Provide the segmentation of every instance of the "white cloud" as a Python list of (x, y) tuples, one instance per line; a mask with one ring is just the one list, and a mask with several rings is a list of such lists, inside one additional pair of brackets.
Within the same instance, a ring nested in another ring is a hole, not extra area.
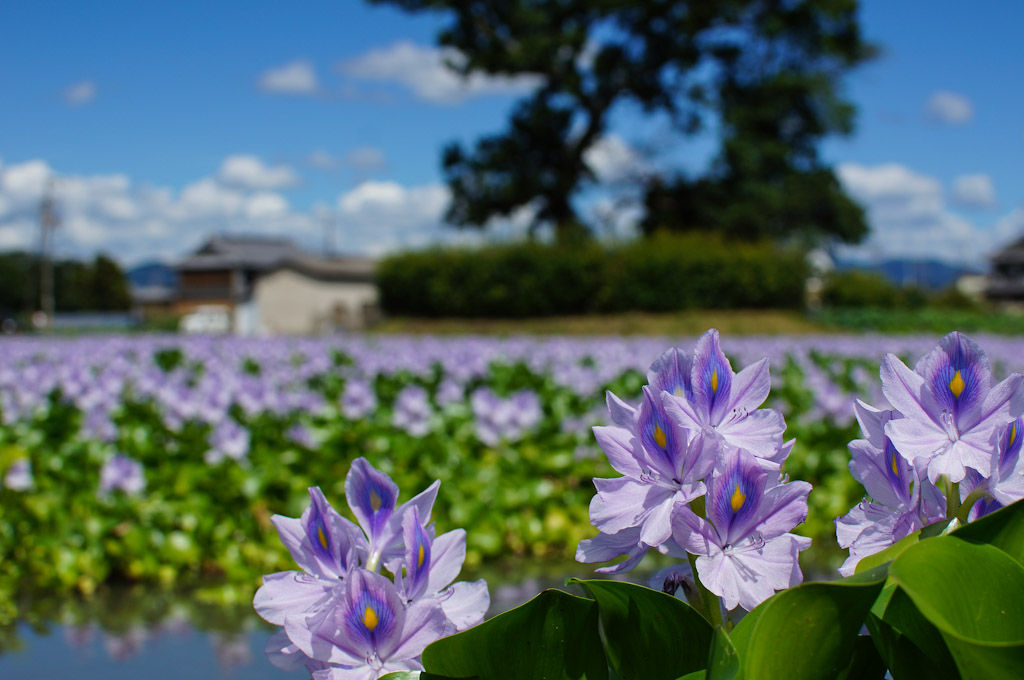
[(251, 155), (233, 155), (224, 160), (220, 169), (218, 177), (221, 182), (227, 185), (251, 190), (268, 189), (279, 189), (297, 184), (299, 180), (298, 176), (292, 168), (286, 165), (268, 166), (258, 157)]
[(996, 201), (995, 190), (990, 176), (983, 174), (969, 174), (960, 176), (954, 179), (952, 197), (957, 202), (966, 206), (983, 208), (992, 207)]
[(600, 182), (612, 183), (632, 177), (644, 172), (648, 167), (647, 161), (638, 151), (617, 135), (613, 133), (602, 136), (584, 155), (584, 160), (597, 177)]
[(80, 106), (91, 103), (96, 99), (97, 93), (97, 88), (94, 82), (90, 80), (84, 80), (70, 86), (64, 90), (63, 95), (65, 102), (71, 106)]
[(316, 149), (307, 156), (306, 160), (309, 165), (322, 170), (329, 170), (338, 167), (338, 160), (328, 152), (321, 149)]
[(949, 210), (946, 205), (941, 184), (938, 180), (895, 163), (873, 166), (846, 163), (839, 166), (838, 175), (845, 189), (865, 207), (872, 232), (867, 243), (851, 251), (862, 256), (905, 257), (919, 259), (934, 258), (956, 263), (981, 264), (986, 256), (999, 244), (1000, 235), (999, 228), (983, 229)]
[(462, 54), (450, 48), (442, 49), (421, 46), (407, 41), (399, 41), (388, 47), (375, 49), (340, 64), (339, 69), (343, 74), (355, 79), (398, 84), (410, 89), (420, 99), (437, 104), (456, 104), (475, 96), (519, 94), (532, 90), (540, 83), (539, 77), (531, 76), (508, 77), (500, 76), (488, 76), (477, 72), (465, 78), (447, 66), (445, 62), (458, 63), (464, 59)]
[(966, 96), (950, 91), (940, 90), (933, 93), (928, 100), (926, 106), (926, 112), (932, 118), (947, 124), (962, 124), (968, 122), (973, 117), (973, 107), (971, 102)]
[(449, 189), (440, 183), (406, 187), (393, 182), (365, 181), (339, 197), (337, 203), (340, 228), (340, 249), (379, 253), (402, 247), (419, 247), (444, 238), (448, 229), (442, 225), (443, 216), (450, 199)]
[(303, 60), (296, 60), (281, 66), (269, 69), (262, 73), (259, 80), (259, 87), (264, 91), (277, 94), (306, 95), (315, 94), (319, 89), (316, 73), (311, 63)]
[(247, 217), (257, 220), (262, 219), (280, 217), (288, 214), (288, 203), (280, 194), (269, 192), (260, 192), (248, 198), (245, 204), (245, 213)]
[(357, 171), (369, 173), (381, 171), (387, 168), (387, 160), (384, 154), (381, 150), (374, 147), (361, 147), (351, 150), (345, 157), (346, 164)]

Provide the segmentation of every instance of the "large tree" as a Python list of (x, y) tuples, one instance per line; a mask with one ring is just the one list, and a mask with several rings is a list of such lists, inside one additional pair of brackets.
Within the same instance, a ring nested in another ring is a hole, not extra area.
[(871, 55), (856, 22), (858, 0), (372, 0), (414, 11), (436, 10), (453, 20), (439, 35), (440, 45), (456, 49), (461, 56), (450, 65), (463, 73), (537, 77), (539, 87), (513, 109), (508, 130), (479, 140), (471, 150), (454, 143), (444, 151), (444, 167), (453, 197), (448, 217), (455, 225), (482, 226), (490, 219), (529, 206), (563, 238), (581, 231), (573, 197), (596, 176), (586, 157), (607, 132), (616, 107), (630, 101), (647, 114), (666, 114), (679, 136), (717, 129), (722, 148), (707, 175), (696, 178), (673, 172), (647, 175), (641, 188), (648, 210), (643, 229), (717, 229), (744, 236), (788, 236), (794, 234), (856, 242), (867, 233), (861, 212), (842, 192), (833, 173), (817, 155), (818, 142), (827, 135), (849, 133), (854, 109), (840, 94), (843, 73)]

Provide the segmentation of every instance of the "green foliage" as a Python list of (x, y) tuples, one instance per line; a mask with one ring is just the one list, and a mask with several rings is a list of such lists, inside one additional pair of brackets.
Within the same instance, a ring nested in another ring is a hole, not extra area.
[(1024, 335), (1024, 316), (994, 310), (978, 309), (949, 309), (929, 306), (916, 309), (890, 309), (874, 307), (864, 308), (826, 308), (815, 314), (814, 319), (820, 323), (840, 329), (862, 332), (868, 331), (893, 334), (904, 333), (924, 333), (941, 334), (947, 332), (951, 326), (967, 333), (983, 332), (1010, 335)]
[[(116, 311), (130, 309), (131, 301), (127, 280), (119, 265), (109, 257), (101, 254), (91, 264), (67, 259), (54, 262), (54, 292), (56, 311), (61, 312), (92, 311)], [(0, 312), (17, 314), (37, 309), (39, 305), (39, 261), (37, 255), (24, 252), (16, 251), (0, 254)]]
[(806, 267), (800, 250), (784, 250), (768, 243), (734, 243), (716, 237), (696, 235), (660, 237), (607, 249), (593, 243), (570, 247), (550, 247), (534, 243), (494, 246), (477, 250), (435, 250), (391, 256), (380, 263), (378, 275), (382, 307), (390, 313), (414, 316), (518, 317), (622, 311), (627, 310), (666, 311), (699, 308), (801, 308)]
[[(816, 150), (821, 138), (852, 131), (854, 107), (842, 96), (841, 81), (846, 72), (873, 54), (859, 32), (857, 0), (820, 0), (792, 3), (734, 0), (712, 3), (644, 1), (541, 0), (495, 3), (488, 0), (370, 0), (412, 11), (441, 11), (450, 22), (439, 34), (439, 42), (462, 55), (452, 66), (463, 75), (530, 76), (538, 86), (514, 107), (506, 131), (481, 138), (470, 151), (455, 142), (445, 150), (443, 161), (453, 199), (447, 218), (457, 225), (483, 227), (494, 216), (506, 216), (529, 205), (539, 222), (553, 224), (559, 243), (575, 242), (583, 229), (572, 198), (599, 176), (590, 153), (608, 133), (612, 116), (623, 104), (668, 121), (673, 133), (683, 138), (701, 132), (710, 120), (716, 122), (723, 145), (707, 177), (698, 180), (699, 214), (710, 219), (694, 226), (660, 199), (677, 196), (664, 190), (665, 174), (650, 169), (627, 181), (647, 194), (648, 222), (656, 227), (720, 229), (732, 236), (763, 238), (808, 236), (857, 241), (866, 234), (862, 211), (843, 194), (834, 174), (822, 162)], [(688, 181), (669, 174), (668, 183), (678, 186)]]
[[(713, 631), (688, 604), (648, 588), (612, 581), (577, 581), (593, 599), (575, 598), (550, 590), (520, 608), (498, 616), (470, 630), (428, 646), (423, 657), (426, 673), (389, 676), (396, 680), (429, 680), (473, 676), (481, 680), (518, 677), (593, 678), (708, 680), (833, 680), (880, 680), (889, 673), (896, 680), (911, 678), (1018, 678), (1024, 663), (1024, 566), (1002, 548), (1020, 549), (1024, 526), (1024, 500), (992, 515), (971, 531), (970, 524), (945, 536), (925, 535), (889, 562), (851, 577), (830, 582), (810, 582), (779, 592), (746, 615), (730, 633), (728, 624)], [(590, 662), (585, 669), (578, 654), (585, 654)], [(577, 611), (573, 617), (565, 616), (568, 605)], [(860, 634), (865, 623), (872, 636)]]
[(826, 278), (821, 295), (822, 304), (829, 307), (872, 307), (886, 309), (899, 309), (920, 306), (920, 292), (897, 286), (880, 274), (854, 269), (849, 270), (832, 272)]

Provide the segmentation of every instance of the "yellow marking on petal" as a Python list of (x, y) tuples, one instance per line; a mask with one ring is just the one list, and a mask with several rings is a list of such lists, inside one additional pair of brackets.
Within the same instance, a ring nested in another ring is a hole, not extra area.
[(742, 507), (745, 501), (745, 495), (741, 490), (738, 483), (731, 497), (730, 502), (731, 507), (734, 513), (739, 511)]
[(685, 393), (683, 387), (679, 386), (674, 389), (673, 395), (678, 397), (685, 396)]
[(379, 622), (378, 616), (373, 607), (367, 606), (363, 612), (362, 621), (367, 630), (372, 632), (377, 626)]
[(1016, 437), (1016, 421), (1011, 422), (1011, 428), (1008, 443), (1007, 447), (1012, 446), (1015, 441)]
[(959, 398), (965, 387), (964, 381), (959, 371), (956, 371), (948, 386), (951, 392), (955, 398)]
[(717, 367), (713, 372), (711, 378), (711, 388), (714, 393), (717, 393), (718, 382)]
[(656, 426), (653, 435), (653, 437), (658, 446), (665, 450), (667, 444), (667, 438), (665, 433), (660, 426)]
[(417, 564), (417, 568), (421, 568), (423, 564), (425, 557), (425, 553), (424, 548), (422, 542), (419, 546), (418, 551)]
[(375, 490), (371, 490), (370, 495), (370, 504), (373, 511), (376, 512), (379, 510), (382, 504), (382, 499)]
[(899, 470), (898, 470), (896, 454), (894, 451), (891, 455), (891, 468), (894, 475), (899, 476)]
[(327, 539), (322, 526), (317, 526), (318, 539), (320, 543), (324, 549), (328, 549)]

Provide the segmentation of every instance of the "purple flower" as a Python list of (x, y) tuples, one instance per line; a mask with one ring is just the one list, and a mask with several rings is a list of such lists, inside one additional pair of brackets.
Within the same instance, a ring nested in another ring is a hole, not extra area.
[(304, 654), (314, 660), (324, 663), (326, 667), (313, 673), (314, 680), (371, 680), (389, 672), (422, 669), (418, 657), (428, 644), (453, 631), (437, 600), (424, 600), (408, 604), (402, 600), (394, 584), (387, 578), (363, 569), (356, 569), (349, 575), (344, 584), (334, 591), (330, 604), (311, 616), (291, 615), (286, 618), (285, 629), (289, 640)]
[(850, 549), (850, 555), (838, 571), (845, 576), (851, 575), (860, 559), (880, 551), (913, 532), (945, 516), (945, 498), (934, 485), (899, 454), (892, 441), (886, 434), (887, 424), (901, 418), (900, 414), (891, 410), (879, 410), (859, 401), (855, 404), (855, 412), (865, 439), (853, 440), (849, 445), (852, 457), (849, 467), (852, 475), (864, 486), (872, 500), (859, 503), (846, 515), (836, 520), (837, 537), (840, 547)]
[[(701, 480), (710, 470), (714, 460), (688, 439), (688, 433), (663, 413), (662, 400), (646, 386), (639, 410), (633, 409), (610, 393), (608, 397), (609, 412), (616, 426), (594, 427), (595, 437), (613, 467), (625, 476), (611, 479), (598, 478), (593, 481), (598, 491), (590, 506), (590, 521), (601, 533), (619, 535), (625, 529), (639, 528), (638, 543), (666, 551), (672, 534), (670, 518), (675, 505), (693, 500), (704, 493), (705, 487)], [(597, 544), (588, 544), (583, 556), (587, 555), (591, 547), (606, 547), (612, 544), (603, 540)], [(635, 558), (639, 546), (630, 550)]]
[(210, 448), (203, 457), (208, 464), (214, 465), (222, 461), (225, 457), (235, 461), (240, 461), (246, 456), (250, 448), (250, 432), (231, 418), (222, 419), (210, 434), (209, 439)]
[(30, 462), (27, 458), (22, 458), (12, 462), (5, 472), (3, 481), (6, 488), (16, 491), (25, 491), (29, 490), (33, 487), (34, 483)]
[(717, 330), (711, 329), (698, 340), (692, 361), (687, 361), (677, 349), (668, 350), (652, 367), (649, 376), (652, 387), (668, 392), (672, 397), (665, 399), (665, 412), (683, 428), (692, 431), (703, 447), (705, 439), (716, 446), (726, 445), (741, 448), (778, 466), (782, 461), (778, 460), (785, 424), (780, 413), (772, 409), (759, 409), (771, 390), (768, 361), (764, 358), (736, 374), (721, 349)]
[(342, 412), (347, 419), (354, 420), (362, 419), (374, 411), (377, 406), (377, 400), (372, 385), (365, 381), (356, 379), (350, 379), (346, 381), (341, 403)]
[(142, 464), (122, 454), (116, 454), (105, 462), (100, 471), (100, 491), (105, 494), (118, 490), (130, 495), (139, 493), (144, 489), (145, 483)]
[[(436, 537), (429, 519), (439, 482), (400, 506), (397, 502), (399, 489), (390, 478), (359, 457), (352, 465), (345, 481), (346, 497), (359, 526), (337, 514), (317, 487), (310, 489), (311, 503), (300, 518), (272, 517), (282, 540), (301, 570), (267, 575), (253, 602), (262, 618), (286, 628), (267, 643), (267, 654), (272, 663), (286, 669), (306, 668), (316, 678), (374, 678), (386, 671), (420, 668), (417, 657), (425, 645), (445, 634), (480, 623), (490, 603), (485, 581), (454, 583), (465, 557), (465, 532), (459, 529)], [(394, 582), (378, 573), (383, 567), (394, 577)]]
[(806, 518), (810, 485), (805, 482), (778, 483), (777, 474), (763, 468), (751, 454), (734, 448), (728, 452), (711, 476), (705, 504), (707, 519), (700, 517), (688, 506), (678, 506), (673, 516), (673, 533), (676, 543), (697, 556), (696, 565), (699, 579), (708, 590), (722, 598), (726, 609), (733, 609), (738, 605), (749, 611), (778, 590), (797, 584), (803, 579), (797, 557), (799, 551), (809, 547), (811, 539), (787, 533)]
[(420, 385), (409, 385), (401, 390), (396, 398), (392, 418), (392, 424), (415, 437), (422, 437), (430, 431), (430, 419), (432, 412), (427, 393)]
[(1024, 459), (1021, 455), (1024, 438), (1024, 419), (1017, 417), (1004, 430), (998, 440), (998, 445), (992, 460), (991, 472), (988, 479), (988, 486), (990, 494), (994, 500), (1003, 505), (1008, 505), (1024, 498)]
[(457, 529), (434, 538), (432, 527), (424, 526), (420, 521), (418, 509), (414, 507), (404, 514), (402, 525), (405, 548), (404, 577), (401, 568), (396, 568), (395, 573), (398, 590), (406, 601), (432, 599), (437, 601), (455, 631), (464, 630), (481, 622), (490, 603), (486, 582), (482, 579), (474, 582), (452, 583), (459, 573), (465, 558), (466, 546), (465, 530)]
[(883, 361), (881, 375), (883, 390), (887, 399), (904, 417), (886, 424), (886, 432), (902, 456), (913, 464), (927, 467), (927, 477), (934, 482), (944, 475), (954, 483), (963, 481), (969, 467), (984, 475), (989, 475), (996, 441), (1008, 423), (1024, 411), (1024, 393), (1020, 391), (1021, 375), (1014, 374), (993, 387), (989, 360), (977, 345), (957, 331), (943, 337), (939, 345), (920, 360), (912, 371), (891, 353)]

